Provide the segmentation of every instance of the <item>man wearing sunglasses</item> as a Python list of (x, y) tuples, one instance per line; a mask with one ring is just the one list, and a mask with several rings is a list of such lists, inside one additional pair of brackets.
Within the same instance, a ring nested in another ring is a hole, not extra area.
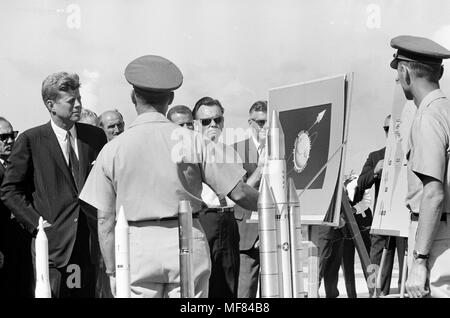
[[(256, 101), (250, 108), (248, 121), (249, 127), (249, 137), (234, 144), (234, 148), (242, 161), (243, 167), (246, 171), (244, 179), (247, 184), (259, 190), (259, 188), (265, 156), (264, 151), (267, 127), (267, 101)], [(235, 217), (238, 223), (240, 238), (240, 266), (238, 296), (240, 298), (255, 298), (257, 294), (258, 279), (259, 271), (259, 256), (258, 223), (249, 223), (248, 221), (252, 216), (252, 211), (246, 210), (239, 206), (235, 206)]]
[[(0, 200), (0, 297), (8, 297), (29, 298), (33, 297), (33, 272), (31, 256), (31, 235), (24, 230), (20, 225), (7, 207)], [(0, 184), (2, 183), (7, 168), (10, 164), (9, 158), (17, 136), (19, 131), (14, 131), (12, 125), (4, 118), (0, 116)]]
[(187, 106), (183, 105), (178, 105), (171, 108), (170, 109), (167, 114), (167, 118), (171, 121), (177, 124), (181, 127), (183, 127), (187, 128), (191, 130), (194, 130), (194, 123), (192, 113), (190, 109)]
[[(234, 203), (227, 199), (226, 196), (218, 195), (207, 185), (203, 183), (202, 197), (203, 201), (207, 204), (208, 208), (200, 214), (200, 221), (204, 229), (209, 245), (212, 264), (211, 275), (209, 281), (209, 298), (236, 298), (238, 294), (239, 264), (239, 233), (237, 223), (234, 217)], [(192, 112), (195, 119), (199, 124), (201, 132), (204, 136), (217, 144), (224, 126), (224, 109), (219, 101), (210, 97), (203, 97), (196, 103)], [(226, 179), (226, 174), (221, 178)], [(233, 152), (232, 148), (228, 149)]]

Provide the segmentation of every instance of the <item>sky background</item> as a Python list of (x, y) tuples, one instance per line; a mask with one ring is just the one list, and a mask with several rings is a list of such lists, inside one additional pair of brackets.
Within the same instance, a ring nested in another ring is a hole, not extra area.
[[(247, 127), (247, 111), (254, 101), (268, 98), (268, 89), (354, 71), (354, 82), (349, 127), (346, 173), (353, 169), (359, 173), (369, 153), (384, 146), (383, 120), (392, 107), (396, 72), (388, 67), (394, 51), (389, 44), (392, 37), (405, 34), (429, 37), (450, 49), (450, 1), (446, 0), (247, 0), (17, 0), (0, 2), (0, 115), (9, 119), (15, 128), (22, 131), (50, 120), (40, 95), (42, 80), (49, 74), (59, 71), (75, 72), (81, 76), (83, 106), (99, 113), (115, 107), (123, 114), (127, 126), (137, 117), (130, 99), (130, 87), (123, 75), (126, 65), (137, 56), (152, 54), (164, 56), (179, 66), (184, 75), (184, 84), (177, 90), (173, 105), (184, 104), (192, 108), (196, 101), (203, 96), (211, 96), (220, 100), (225, 108), (225, 127)], [(442, 88), (450, 95), (450, 65), (447, 61), (447, 71), (442, 81)]]

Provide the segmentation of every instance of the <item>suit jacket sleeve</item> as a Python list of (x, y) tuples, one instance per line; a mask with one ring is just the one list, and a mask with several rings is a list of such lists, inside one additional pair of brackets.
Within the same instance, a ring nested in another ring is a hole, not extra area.
[(23, 226), (31, 233), (35, 231), (37, 227), (40, 215), (35, 209), (30, 199), (32, 193), (33, 177), (33, 167), (30, 140), (26, 134), (22, 134), (17, 140), (10, 156), (10, 165), (7, 170), (0, 190), (1, 198), (5, 204)]
[(375, 182), (374, 174), (374, 170), (376, 163), (374, 163), (374, 160), (372, 152), (368, 157), (359, 176), (357, 184), (357, 188), (355, 190), (355, 194), (353, 202), (355, 204), (362, 200), (365, 190), (371, 188)]

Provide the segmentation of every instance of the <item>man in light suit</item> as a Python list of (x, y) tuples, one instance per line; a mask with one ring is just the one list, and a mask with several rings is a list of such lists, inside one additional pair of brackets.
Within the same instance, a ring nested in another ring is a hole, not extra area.
[[(53, 297), (93, 297), (95, 285), (95, 272), (94, 263), (98, 262), (97, 220), (95, 210), (77, 199), (92, 165), (106, 141), (106, 136), (101, 129), (87, 124), (75, 123), (80, 119), (81, 109), (80, 83), (78, 75), (60, 72), (48, 76), (42, 83), (42, 98), (51, 118), (50, 122), (27, 130), (19, 136), (10, 156), (10, 164), (6, 172), (0, 191), (2, 200), (22, 225), (35, 237), (40, 216), (44, 219), (48, 241), (50, 285)], [(31, 248), (35, 266), (34, 237)]]
[[(240, 238), (240, 266), (238, 292), (238, 298), (255, 298), (257, 294), (259, 267), (259, 256), (258, 223), (248, 223), (252, 215), (252, 212), (235, 205), (235, 217), (238, 223)], [(262, 174), (262, 169), (264, 161), (264, 149), (267, 125), (267, 101), (257, 101), (250, 108), (248, 121), (250, 128), (251, 136), (244, 140), (234, 144), (234, 148), (242, 161), (243, 167), (247, 172), (244, 179), (248, 185), (258, 189)]]

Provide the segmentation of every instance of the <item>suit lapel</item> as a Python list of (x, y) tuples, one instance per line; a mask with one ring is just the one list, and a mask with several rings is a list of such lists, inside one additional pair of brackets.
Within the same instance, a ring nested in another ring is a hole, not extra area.
[(46, 142), (45, 143), (48, 149), (48, 151), (54, 158), (57, 165), (63, 173), (66, 178), (70, 180), (75, 189), (76, 189), (75, 183), (70, 170), (67, 164), (56, 136), (49, 121), (45, 128), (45, 134), (44, 134)]

